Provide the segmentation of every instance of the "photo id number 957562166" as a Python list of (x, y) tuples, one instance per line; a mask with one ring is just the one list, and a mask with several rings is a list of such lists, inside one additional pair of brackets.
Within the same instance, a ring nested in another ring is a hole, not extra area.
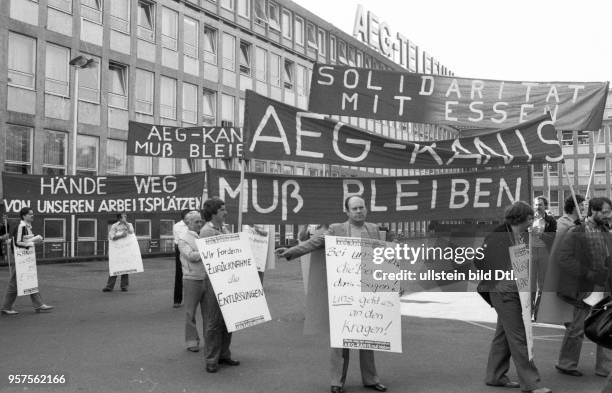
[(66, 374), (8, 374), (8, 380), (9, 384), (67, 384), (67, 378)]

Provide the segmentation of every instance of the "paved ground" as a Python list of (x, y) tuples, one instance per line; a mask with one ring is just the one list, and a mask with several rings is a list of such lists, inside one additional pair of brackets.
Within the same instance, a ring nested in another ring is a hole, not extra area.
[[(184, 310), (171, 308), (174, 265), (170, 259), (144, 260), (146, 272), (132, 277), (129, 292), (101, 293), (107, 274), (106, 262), (94, 262), (39, 266), (39, 280), (45, 302), (57, 306), (53, 313), (35, 315), (26, 296), (17, 300), (18, 317), (0, 317), (0, 392), (149, 392), (162, 393), (199, 392), (203, 393), (278, 392), (312, 393), (329, 391), (327, 338), (302, 335), (304, 291), (299, 264), (282, 262), (277, 269), (267, 273), (264, 286), (274, 321), (235, 333), (232, 348), (242, 366), (222, 369), (217, 375), (204, 372), (203, 355), (186, 352), (183, 341)], [(403, 303), (403, 354), (377, 354), (377, 368), (390, 392), (429, 393), (505, 393), (505, 389), (487, 387), (482, 382), (495, 314), (474, 294), (436, 293), (419, 293), (405, 297)], [(605, 380), (593, 375), (594, 347), (590, 342), (584, 345), (581, 369), (587, 374), (581, 378), (562, 376), (553, 369), (561, 338), (562, 330), (537, 326), (535, 352), (543, 383), (557, 393), (599, 392)], [(7, 379), (10, 373), (31, 374), (66, 374), (69, 382), (63, 386), (9, 386)], [(345, 392), (368, 392), (361, 386), (356, 352), (351, 363)], [(0, 292), (6, 287), (8, 273), (5, 267), (0, 272)]]

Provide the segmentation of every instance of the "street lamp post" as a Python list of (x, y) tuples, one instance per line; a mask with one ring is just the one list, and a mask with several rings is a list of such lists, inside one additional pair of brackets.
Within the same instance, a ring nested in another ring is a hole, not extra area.
[[(71, 147), (71, 156), (72, 160), (71, 171), (71, 175), (75, 176), (77, 171), (77, 146), (78, 124), (79, 76), (79, 69), (94, 67), (96, 63), (94, 59), (80, 55), (70, 60), (69, 64), (75, 68), (74, 87), (73, 94), (74, 98), (73, 115), (73, 131)], [(70, 254), (73, 259), (75, 256), (76, 228), (75, 229), (76, 222), (74, 213), (71, 216), (71, 250)]]

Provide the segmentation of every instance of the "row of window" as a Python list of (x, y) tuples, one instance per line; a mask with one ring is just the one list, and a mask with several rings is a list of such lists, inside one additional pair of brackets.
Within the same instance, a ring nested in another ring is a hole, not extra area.
[[(36, 39), (9, 31), (8, 81), (11, 86), (35, 90), (36, 77)], [(45, 93), (69, 98), (69, 70), (70, 49), (50, 43), (45, 43)], [(128, 83), (129, 71), (127, 65), (110, 61), (108, 67), (109, 82), (108, 93), (108, 106), (128, 110)], [(155, 73), (141, 69), (136, 69), (134, 77), (136, 78), (135, 107), (136, 112), (153, 116), (155, 81)], [(79, 101), (100, 104), (100, 58), (90, 55), (96, 62), (92, 67), (79, 69)], [(273, 53), (268, 57), (268, 51), (256, 46), (257, 79), (263, 82), (267, 80), (267, 70), (270, 69), (270, 81), (273, 86), (281, 86), (281, 56)], [(282, 70), (284, 88), (293, 89), (295, 82), (298, 95), (306, 96), (311, 70), (285, 58)], [(160, 93), (160, 115), (164, 118), (177, 120), (177, 79), (160, 75), (159, 83)], [(198, 97), (198, 86), (183, 81), (182, 85), (183, 121), (194, 124), (198, 123), (197, 115)], [(203, 94), (202, 122), (206, 125), (216, 125), (216, 92), (205, 90)], [(251, 56), (251, 44), (241, 41), (241, 72), (250, 74), (252, 65)], [(224, 95), (222, 120), (234, 122), (234, 110), (233, 97)], [(231, 46), (235, 37), (225, 34), (229, 41), (227, 45)]]
[[(66, 218), (45, 218), (43, 224), (43, 236), (46, 242), (51, 242), (66, 241)], [(97, 219), (93, 218), (77, 218), (76, 227), (76, 235), (78, 241), (97, 240)], [(151, 220), (147, 219), (134, 219), (134, 232), (138, 238), (151, 238)], [(160, 239), (168, 238), (173, 239), (172, 228), (175, 220), (159, 219)], [(108, 230), (114, 222), (112, 219), (108, 224)]]
[[(565, 165), (569, 176), (574, 176), (575, 170), (581, 176), (589, 176), (592, 168), (592, 159), (588, 158), (578, 158), (574, 160), (573, 158), (566, 158), (564, 164), (533, 164), (533, 176), (537, 178), (543, 177), (547, 166), (549, 177), (565, 176), (564, 168), (561, 165)], [(605, 157), (598, 157), (595, 159), (594, 174), (597, 175), (605, 175), (608, 167), (608, 162), (612, 163), (612, 161)], [(612, 172), (612, 165), (609, 171)]]
[[(609, 125), (605, 125), (600, 131), (578, 131), (575, 133), (572, 131), (562, 131), (562, 146), (570, 146), (574, 145), (574, 139), (578, 145), (589, 145), (591, 141), (597, 141), (594, 143), (603, 144), (607, 142), (612, 143), (612, 133)], [(606, 139), (606, 133), (608, 136)]]

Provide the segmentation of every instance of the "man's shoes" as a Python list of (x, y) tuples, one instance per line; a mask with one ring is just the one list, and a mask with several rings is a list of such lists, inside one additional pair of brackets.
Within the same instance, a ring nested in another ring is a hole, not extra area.
[(110, 292), (113, 290), (110, 288), (106, 287), (101, 291), (106, 292)]
[(232, 359), (219, 359), (219, 364), (225, 364), (231, 366), (236, 366), (240, 365), (240, 362), (236, 360)]
[(552, 393), (552, 390), (548, 388), (544, 387), (540, 388), (539, 388), (527, 391), (524, 391), (524, 393)]
[(13, 309), (2, 309), (4, 310), (0, 310), (0, 312), (4, 315), (15, 315), (19, 314), (19, 312)]
[(520, 386), (521, 385), (517, 382), (512, 381), (508, 381), (504, 383), (494, 384), (490, 383), (486, 383), (486, 385), (496, 387), (515, 388), (519, 388)]
[(182, 304), (180, 303), (174, 303), (173, 306), (173, 308), (178, 308), (182, 307)]
[(603, 377), (605, 378), (609, 376), (610, 372), (596, 371), (595, 374), (596, 376)]
[(572, 370), (564, 369), (560, 367), (557, 365), (555, 365), (555, 367), (559, 373), (576, 377), (580, 377), (583, 376), (583, 373), (577, 370)]
[(126, 288), (121, 288), (122, 293), (123, 292), (127, 292), (129, 290)]
[(53, 307), (55, 306), (45, 305), (47, 304), (42, 304), (41, 306), (34, 308), (37, 313), (49, 311), (55, 308)]
[(199, 352), (199, 347), (197, 346), (190, 346), (192, 347), (188, 347), (187, 350), (191, 352)]
[(209, 373), (216, 373), (218, 370), (218, 365), (206, 365), (206, 371)]
[(386, 392), (387, 390), (386, 386), (380, 383), (375, 383), (377, 384), (369, 385), (364, 385), (364, 387), (375, 390), (381, 392)]
[(331, 386), (331, 393), (343, 393), (343, 388), (340, 386)]

